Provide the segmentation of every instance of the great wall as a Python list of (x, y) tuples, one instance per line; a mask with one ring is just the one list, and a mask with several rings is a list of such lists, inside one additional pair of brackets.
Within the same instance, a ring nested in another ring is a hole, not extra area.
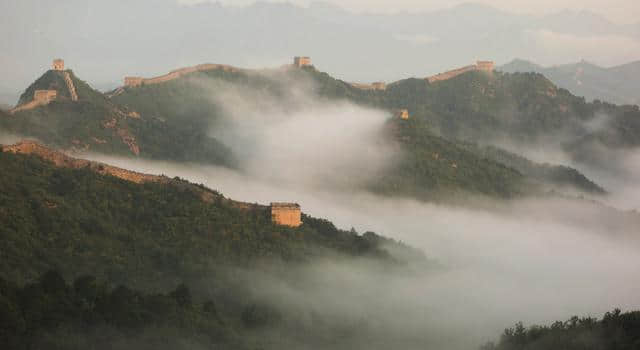
[(357, 88), (363, 90), (367, 90), (382, 91), (386, 90), (386, 83), (384, 82), (374, 82), (370, 84), (358, 83), (349, 83), (352, 87)]
[(62, 152), (51, 149), (32, 140), (24, 140), (12, 145), (0, 145), (0, 152), (28, 155), (35, 155), (57, 167), (75, 169), (87, 169), (102, 175), (109, 175), (120, 179), (138, 184), (149, 183), (174, 184), (186, 187), (197, 195), (202, 201), (210, 203), (217, 199), (240, 209), (248, 209), (257, 208), (270, 211), (272, 222), (277, 225), (292, 227), (297, 227), (302, 224), (300, 206), (295, 203), (271, 203), (270, 207), (230, 200), (209, 189), (181, 180), (172, 179), (163, 175), (153, 175), (136, 172), (99, 162), (71, 157)]
[(168, 182), (169, 178), (162, 176), (151, 175), (139, 173), (97, 162), (83, 159), (73, 158), (59, 151), (55, 151), (36, 142), (31, 140), (24, 140), (12, 145), (2, 145), (2, 152), (10, 152), (16, 154), (36, 155), (45, 160), (52, 162), (55, 166), (76, 169), (87, 168), (104, 175), (111, 175), (127, 181), (141, 184), (147, 182)]
[[(138, 87), (144, 85), (150, 85), (162, 83), (177, 79), (184, 76), (192, 73), (216, 70), (220, 70), (228, 72), (234, 72), (249, 71), (249, 69), (243, 69), (229, 65), (221, 64), (201, 64), (194, 66), (181, 68), (172, 71), (164, 75), (152, 78), (146, 78), (134, 76), (128, 76), (124, 77), (124, 85), (108, 95), (109, 98), (116, 96), (124, 92), (124, 87)], [(301, 68), (302, 67), (312, 66), (310, 57), (302, 56), (295, 56), (293, 66)]]
[[(9, 114), (13, 114), (21, 111), (33, 109), (37, 107), (47, 105), (58, 98), (58, 94), (57, 90), (35, 90), (34, 93), (33, 100), (27, 103), (17, 106), (9, 111)], [(71, 101), (77, 101), (78, 97), (76, 89), (69, 72), (64, 70), (64, 60), (60, 59), (54, 59), (52, 65), (52, 70), (61, 73), (68, 90)]]
[(489, 73), (493, 72), (494, 68), (494, 62), (490, 61), (477, 61), (476, 64), (463, 67), (451, 70), (441, 73), (425, 78), (430, 83), (448, 80), (455, 77), (467, 72), (474, 71), (479, 71)]
[[(0, 145), (0, 151), (21, 154), (35, 154), (59, 167), (64, 167), (77, 169), (86, 168), (104, 175), (109, 175), (139, 184), (148, 182), (167, 183), (174, 181), (165, 176), (144, 174), (89, 160), (73, 158), (61, 152), (52, 150), (33, 141), (22, 141), (16, 144), (7, 146)], [(124, 77), (124, 86), (117, 89), (106, 97), (111, 97), (123, 92), (125, 87), (137, 87), (149, 84), (157, 84), (177, 79), (191, 73), (215, 70), (223, 70), (229, 72), (238, 72), (247, 70), (228, 65), (216, 64), (203, 64), (195, 66), (178, 69), (161, 76), (147, 79), (140, 77)], [(296, 203), (272, 202), (269, 207), (272, 222), (277, 225), (295, 227), (302, 225), (300, 206)], [(447, 80), (470, 71), (493, 72), (495, 64), (491, 61), (477, 61), (476, 64), (459, 68), (425, 78), (431, 83)], [(57, 90), (35, 90), (33, 100), (9, 111), (11, 114), (23, 110), (32, 109), (49, 103), (58, 98)], [(190, 188), (199, 194), (203, 201), (212, 202), (217, 196), (222, 198), (238, 208), (244, 209), (257, 208), (268, 208), (260, 205), (229, 200), (214, 192), (203, 187), (187, 183)], [(64, 61), (56, 58), (51, 66), (54, 71), (62, 72), (65, 83), (72, 101), (78, 101), (78, 96), (73, 81), (68, 71), (64, 71)], [(375, 82), (370, 84), (354, 83), (347, 83), (352, 87), (364, 90), (385, 91), (387, 86), (385, 82)], [(137, 156), (139, 149), (135, 143), (134, 137), (124, 131), (118, 130), (118, 134)], [(312, 66), (310, 57), (295, 56), (292, 66), (300, 68)], [(393, 112), (395, 117), (404, 120), (408, 120), (410, 116), (408, 109), (398, 109)], [(128, 116), (139, 118), (138, 113), (132, 112)], [(115, 127), (115, 119), (112, 126), (108, 122), (104, 127)], [(452, 167), (457, 168), (455, 162)]]

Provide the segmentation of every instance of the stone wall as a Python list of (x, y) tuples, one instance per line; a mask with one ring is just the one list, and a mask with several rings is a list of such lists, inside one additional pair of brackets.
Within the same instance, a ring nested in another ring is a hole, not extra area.
[(351, 86), (359, 89), (366, 90), (374, 90), (381, 91), (386, 90), (386, 83), (382, 82), (374, 82), (370, 84), (356, 83), (349, 83)]
[(140, 77), (125, 77), (124, 80), (124, 85), (128, 87), (134, 87), (142, 85), (144, 78)]
[(64, 167), (77, 169), (82, 168), (88, 168), (99, 173), (104, 175), (108, 174), (125, 180), (137, 183), (152, 182), (168, 182), (168, 177), (144, 174), (93, 161), (83, 159), (79, 159), (68, 156), (63, 153), (48, 148), (34, 141), (28, 140), (24, 140), (12, 145), (2, 146), (2, 151), (20, 154), (34, 154), (39, 156), (45, 160), (52, 162), (56, 167)]
[(49, 104), (52, 101), (56, 99), (57, 95), (57, 90), (35, 90), (33, 100), (10, 110), (9, 111), (10, 115), (21, 111), (33, 109), (37, 107)]
[(293, 227), (297, 227), (302, 224), (301, 217), (301, 209), (299, 205), (295, 203), (271, 203), (271, 208), (272, 222), (278, 225)]
[(39, 103), (40, 104), (47, 104), (56, 99), (57, 95), (57, 91), (55, 90), (35, 90), (33, 100)]
[(447, 80), (467, 72), (471, 71), (475, 71), (492, 72), (494, 69), (494, 61), (477, 61), (476, 64), (463, 67), (452, 70), (442, 73), (426, 78), (430, 83)]
[(454, 77), (470, 71), (474, 71), (478, 69), (476, 65), (470, 65), (464, 67), (452, 70), (432, 76), (427, 78), (427, 80), (431, 83), (450, 79)]
[(188, 74), (198, 72), (213, 70), (221, 70), (229, 72), (239, 72), (241, 69), (228, 65), (214, 64), (203, 64), (195, 66), (182, 68), (170, 72), (164, 75), (152, 78), (132, 77), (125, 77), (124, 80), (125, 86), (132, 87), (139, 86), (143, 84), (148, 85), (161, 83), (177, 79)]

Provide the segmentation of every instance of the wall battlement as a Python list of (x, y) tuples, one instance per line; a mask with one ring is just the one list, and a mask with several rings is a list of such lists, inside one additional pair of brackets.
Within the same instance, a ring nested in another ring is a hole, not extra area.
[(142, 85), (144, 78), (140, 77), (125, 77), (124, 80), (124, 85), (128, 87), (136, 87)]
[(274, 202), (270, 204), (271, 210), (272, 223), (279, 225), (293, 227), (298, 227), (302, 224), (301, 217), (301, 210), (300, 206), (296, 203), (288, 203)]
[(57, 95), (57, 91), (55, 90), (35, 90), (34, 92), (34, 96), (33, 100), (39, 103), (43, 104), (47, 104), (56, 99)]
[(40, 106), (46, 105), (53, 101), (57, 98), (57, 90), (35, 90), (33, 100), (10, 110), (9, 109), (9, 114), (13, 114), (21, 111), (33, 109)]
[(386, 83), (384, 82), (374, 82), (370, 84), (354, 83), (349, 83), (351, 86), (359, 89), (366, 90), (371, 90), (382, 91), (386, 90)]
[(477, 61), (476, 65), (478, 70), (488, 72), (492, 72), (494, 69), (494, 62), (492, 61)]
[(239, 72), (241, 69), (228, 65), (216, 64), (201, 64), (196, 66), (181, 68), (173, 71), (161, 76), (150, 78), (146, 78), (129, 76), (124, 78), (124, 87), (137, 87), (143, 85), (148, 85), (161, 83), (174, 80), (190, 73), (207, 71), (212, 70), (221, 70), (229, 72)]
[(477, 61), (476, 64), (463, 67), (455, 69), (434, 75), (426, 78), (430, 83), (447, 80), (467, 72), (472, 71), (480, 71), (489, 73), (493, 72), (494, 68), (494, 61)]

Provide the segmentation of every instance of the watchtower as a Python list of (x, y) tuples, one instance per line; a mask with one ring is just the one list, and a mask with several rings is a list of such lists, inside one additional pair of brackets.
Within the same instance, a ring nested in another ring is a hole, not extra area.
[(299, 204), (295, 203), (281, 203), (275, 202), (271, 204), (271, 215), (273, 223), (279, 225), (293, 227), (298, 227), (302, 224), (301, 217), (301, 209)]
[(408, 120), (409, 118), (409, 113), (407, 109), (397, 109), (395, 113), (396, 117), (397, 117), (403, 120)]
[(492, 72), (494, 69), (494, 62), (492, 61), (477, 61), (476, 64), (476, 66), (479, 71)]
[(306, 56), (297, 56), (295, 57), (294, 58), (294, 65), (298, 67), (311, 66), (311, 58)]
[(64, 69), (64, 60), (62, 59), (54, 59), (52, 65), (52, 69), (56, 71), (63, 71)]

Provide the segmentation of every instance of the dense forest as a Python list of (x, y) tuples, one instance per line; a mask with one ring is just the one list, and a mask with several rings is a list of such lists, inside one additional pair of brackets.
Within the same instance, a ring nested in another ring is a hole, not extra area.
[(272, 224), (269, 207), (258, 205), (240, 206), (218, 194), (210, 201), (203, 201), (185, 180), (173, 179), (169, 184), (157, 183), (137, 184), (84, 169), (58, 168), (36, 156), (0, 153), (0, 163), (4, 173), (0, 180), (0, 214), (3, 258), (0, 267), (0, 277), (19, 283), (26, 283), (53, 266), (66, 276), (89, 274), (112, 281), (150, 289), (164, 287), (180, 280), (196, 279), (206, 271), (214, 271), (218, 265), (253, 266), (265, 259), (273, 263), (303, 262), (314, 257), (334, 256), (371, 258), (394, 266), (424, 259), (420, 253), (404, 245), (371, 233), (362, 235), (338, 229), (328, 221), (304, 215), (302, 226), (295, 229)]
[(596, 350), (603, 349), (630, 350), (640, 348), (640, 311), (622, 313), (618, 308), (612, 312), (608, 312), (600, 319), (589, 317), (580, 318), (575, 316), (566, 321), (557, 321), (549, 326), (540, 326), (536, 325), (525, 328), (522, 323), (518, 323), (513, 327), (505, 330), (498, 343), (488, 343), (480, 348), (483, 350), (554, 350), (558, 349), (569, 350)]
[[(108, 284), (89, 275), (79, 276), (69, 285), (58, 272), (51, 270), (44, 273), (35, 281), (20, 287), (0, 278), (0, 348), (7, 349), (185, 349), (191, 347), (220, 347), (238, 349), (251, 349), (219, 316), (214, 302), (210, 300), (199, 302), (194, 301), (189, 288), (183, 284), (168, 293), (143, 293), (122, 285), (112, 288)], [(248, 304), (245, 311), (237, 316), (247, 327), (258, 320), (251, 312), (254, 306)]]

